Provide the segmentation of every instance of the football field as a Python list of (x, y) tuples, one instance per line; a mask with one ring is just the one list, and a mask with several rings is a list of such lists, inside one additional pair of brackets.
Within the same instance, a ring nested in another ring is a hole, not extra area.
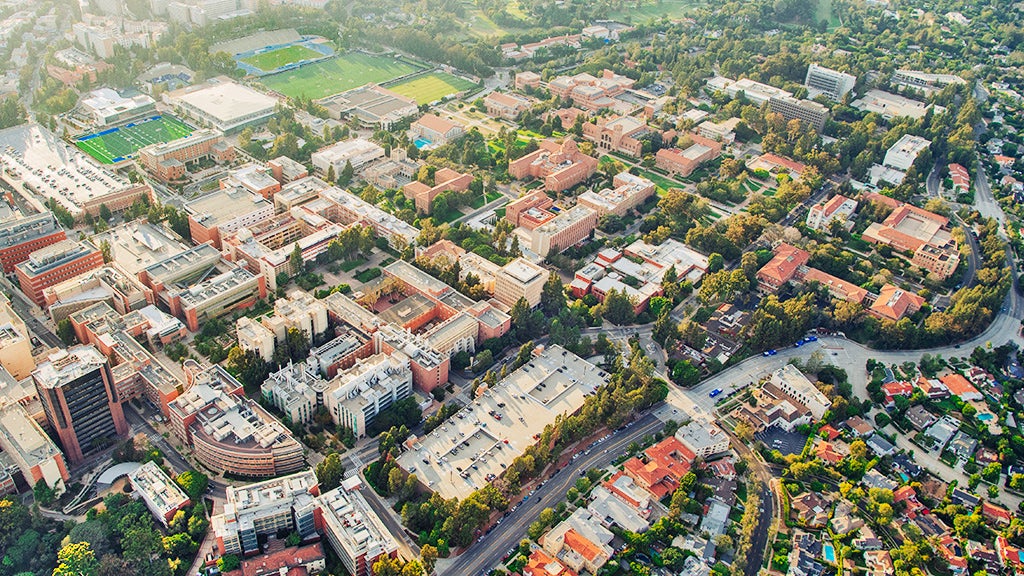
[(135, 154), (139, 149), (152, 144), (167, 142), (188, 136), (192, 132), (192, 128), (176, 118), (168, 116), (158, 116), (145, 120), (81, 137), (75, 141), (76, 146), (105, 165), (119, 162)]
[(477, 86), (473, 82), (440, 71), (418, 76), (387, 87), (388, 89), (401, 95), (413, 98), (420, 104), (427, 104), (441, 99), (447, 96)]
[(321, 58), (325, 55), (302, 45), (291, 45), (284, 47), (257, 54), (242, 59), (241, 61), (267, 72), (274, 70), (285, 65), (306, 60)]
[(370, 83), (382, 83), (415, 72), (421, 68), (411, 62), (388, 56), (380, 56), (354, 52), (340, 54), (333, 58), (306, 65), (296, 69), (262, 77), (260, 81), (269, 88), (291, 98), (300, 97), (318, 99)]

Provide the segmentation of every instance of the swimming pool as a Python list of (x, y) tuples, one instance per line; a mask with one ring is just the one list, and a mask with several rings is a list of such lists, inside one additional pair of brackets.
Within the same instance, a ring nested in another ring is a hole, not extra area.
[(831, 563), (835, 563), (835, 552), (834, 548), (832, 544), (823, 544), (822, 551), (823, 549), (823, 556), (825, 560)]
[(422, 149), (433, 144), (430, 140), (422, 138), (418, 138), (414, 140), (414, 144), (418, 149)]
[(977, 419), (983, 422), (987, 422), (991, 420), (995, 417), (993, 414), (989, 413), (981, 413), (977, 415)]

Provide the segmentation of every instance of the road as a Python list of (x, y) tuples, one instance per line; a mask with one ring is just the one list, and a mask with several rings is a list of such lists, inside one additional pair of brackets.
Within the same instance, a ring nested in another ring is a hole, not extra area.
[(64, 347), (63, 342), (35, 315), (42, 313), (20, 290), (14, 286), (4, 277), (0, 282), (11, 296), (10, 300), (12, 308), (15, 312), (26, 324), (30, 332), (44, 344), (51, 347)]
[(399, 545), (401, 557), (409, 558), (418, 558), (420, 553), (419, 546), (410, 541), (399, 520), (388, 505), (364, 480), (360, 492), (379, 518), (385, 525)]
[(643, 436), (657, 432), (663, 427), (663, 423), (649, 412), (630, 427), (613, 435), (608, 441), (593, 448), (590, 454), (585, 453), (562, 468), (527, 500), (518, 505), (517, 510), (509, 515), (478, 543), (474, 543), (467, 552), (454, 559), (438, 561), (437, 573), (465, 576), (487, 573), (498, 564), (511, 547), (517, 546), (526, 533), (529, 526), (539, 515), (544, 508), (553, 508), (565, 500), (565, 495), (578, 479), (580, 471), (609, 466), (614, 459), (624, 453), (631, 442), (639, 441)]

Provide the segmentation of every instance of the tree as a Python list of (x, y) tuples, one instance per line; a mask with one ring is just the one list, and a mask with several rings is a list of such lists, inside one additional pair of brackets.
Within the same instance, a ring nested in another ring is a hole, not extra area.
[(326, 175), (326, 179), (329, 183), (333, 184), (336, 179), (335, 169), (332, 163), (328, 168)]
[(346, 163), (340, 174), (338, 178), (338, 185), (344, 187), (351, 183), (354, 174), (354, 170), (350, 160), (346, 160)]
[(558, 274), (552, 272), (543, 286), (540, 303), (540, 307), (547, 318), (555, 318), (566, 305), (566, 301), (564, 285), (561, 280)]
[(298, 274), (302, 273), (304, 261), (303, 258), (302, 251), (298, 243), (295, 243), (289, 258), (291, 270), (293, 274)]
[(198, 502), (206, 491), (210, 481), (206, 475), (195, 470), (188, 470), (178, 475), (175, 479), (175, 481), (189, 497), (194, 502)]
[(107, 239), (103, 239), (100, 243), (100, 250), (103, 257), (105, 263), (111, 263), (112, 259), (111, 245)]
[(74, 328), (69, 318), (66, 318), (57, 323), (57, 335), (66, 346), (71, 346), (77, 342), (77, 338), (75, 334)]
[(722, 255), (716, 252), (717, 253), (711, 253), (708, 258), (708, 272), (717, 272), (723, 269), (724, 265), (724, 259)]
[(601, 311), (602, 317), (617, 325), (622, 325), (634, 323), (635, 318), (635, 314), (633, 302), (627, 294), (611, 288), (606, 295)]
[(56, 495), (54, 489), (50, 487), (44, 479), (40, 479), (34, 486), (33, 492), (35, 499), (41, 506), (46, 507), (53, 503)]
[(196, 551), (197, 545), (187, 533), (179, 533), (162, 538), (162, 544), (165, 550), (171, 557), (188, 557)]
[(99, 218), (105, 222), (109, 223), (109, 222), (112, 217), (112, 213), (108, 206), (104, 203), (100, 205), (99, 212)]
[(84, 542), (76, 542), (62, 547), (58, 553), (58, 565), (53, 571), (53, 576), (97, 576), (99, 568), (99, 563), (88, 543)]
[(228, 572), (239, 569), (241, 566), (241, 562), (238, 556), (230, 554), (222, 556), (217, 562), (218, 569), (222, 572)]
[(332, 452), (316, 466), (316, 474), (322, 491), (328, 491), (340, 486), (345, 470), (340, 455), (336, 452)]
[(424, 568), (427, 574), (431, 574), (433, 572), (438, 556), (438, 549), (430, 544), (424, 544), (421, 548), (421, 560)]

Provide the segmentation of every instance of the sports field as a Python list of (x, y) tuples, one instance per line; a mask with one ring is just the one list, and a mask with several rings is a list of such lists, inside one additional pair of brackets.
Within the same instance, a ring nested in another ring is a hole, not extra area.
[(168, 116), (156, 116), (152, 118), (94, 134), (83, 136), (76, 140), (76, 146), (100, 162), (106, 164), (113, 164), (133, 155), (140, 149), (148, 145), (167, 142), (188, 136), (192, 132), (192, 128), (176, 118)]
[(271, 71), (285, 65), (305, 60), (317, 59), (325, 55), (302, 45), (291, 45), (285, 47), (261, 53), (245, 58), (241, 59), (242, 62), (249, 64), (264, 71)]
[(388, 89), (401, 95), (413, 98), (420, 104), (427, 104), (441, 99), (447, 96), (476, 86), (475, 84), (467, 80), (442, 72), (434, 72), (428, 74), (417, 76), (393, 85), (387, 86)]
[(302, 97), (318, 99), (370, 83), (382, 83), (415, 72), (421, 68), (407, 61), (355, 52), (348, 52), (331, 59), (306, 65), (299, 68), (261, 78), (261, 82), (269, 88), (289, 97)]

